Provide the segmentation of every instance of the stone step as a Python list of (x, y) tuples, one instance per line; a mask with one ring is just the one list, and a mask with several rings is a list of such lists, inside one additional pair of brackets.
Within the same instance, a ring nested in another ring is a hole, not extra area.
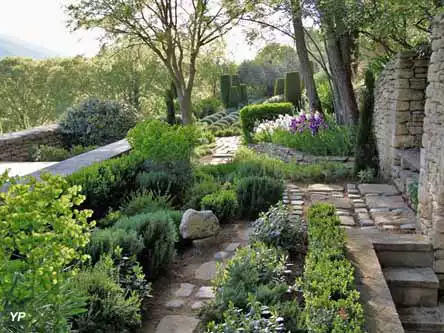
[(428, 267), (415, 268), (397, 267), (388, 267), (382, 269), (394, 301), (397, 306), (436, 306), (438, 303), (438, 295), (439, 281), (432, 268)]
[(374, 243), (374, 247), (381, 265), (383, 267), (433, 267), (433, 253), (431, 244), (425, 240), (411, 239), (413, 240), (396, 240), (378, 241)]
[(420, 332), (423, 333), (431, 333), (444, 332), (444, 308), (441, 303), (440, 306), (434, 307), (415, 307), (399, 308), (398, 313), (406, 333)]

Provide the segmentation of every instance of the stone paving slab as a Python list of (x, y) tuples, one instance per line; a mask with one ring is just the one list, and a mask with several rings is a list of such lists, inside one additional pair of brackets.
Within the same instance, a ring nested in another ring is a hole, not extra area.
[(175, 300), (171, 300), (166, 303), (165, 306), (170, 309), (177, 309), (182, 307), (185, 303), (186, 302), (182, 299), (173, 299)]
[(406, 213), (402, 214), (390, 212), (379, 212), (377, 213), (372, 213), (371, 215), (376, 225), (389, 225), (400, 226), (404, 224), (411, 224), (415, 222), (415, 215)]
[(225, 249), (225, 251), (230, 252), (234, 252), (240, 245), (240, 243), (236, 242), (234, 243), (230, 243)]
[(366, 196), (365, 200), (368, 208), (383, 208), (381, 207), (392, 209), (405, 208), (409, 207), (401, 196)]
[(178, 315), (170, 315), (164, 317), (159, 324), (156, 329), (156, 333), (193, 333), (197, 326), (199, 322), (199, 320), (193, 317)]
[(203, 307), (206, 303), (205, 301), (195, 301), (197, 302), (193, 302), (193, 305), (192, 303), (191, 307), (193, 310), (197, 310)]
[(400, 194), (399, 190), (394, 186), (393, 185), (385, 184), (359, 184), (358, 187), (360, 193), (364, 195), (369, 193), (373, 194), (386, 195), (384, 196), (396, 195)]
[(222, 260), (229, 258), (231, 255), (231, 254), (225, 251), (219, 251), (214, 254), (214, 259), (219, 261)]
[(180, 288), (175, 292), (175, 296), (178, 297), (187, 297), (191, 295), (195, 287), (195, 285), (194, 284), (186, 283), (181, 283)]
[(203, 264), (196, 270), (195, 275), (196, 279), (198, 279), (208, 281), (214, 279), (217, 273), (217, 262), (215, 261), (210, 261)]
[(312, 184), (308, 186), (308, 191), (313, 192), (328, 192), (341, 191), (341, 193), (344, 189), (343, 186), (330, 184)]
[(211, 299), (215, 298), (215, 294), (212, 287), (210, 286), (204, 286), (200, 288), (199, 288), (198, 292), (195, 295), (196, 298)]
[(341, 225), (352, 226), (356, 225), (355, 224), (355, 222), (352, 216), (341, 216), (339, 217)]

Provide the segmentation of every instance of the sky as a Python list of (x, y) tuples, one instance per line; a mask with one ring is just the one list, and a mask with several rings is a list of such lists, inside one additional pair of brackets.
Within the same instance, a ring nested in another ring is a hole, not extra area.
[[(100, 44), (97, 40), (100, 35), (98, 31), (94, 32), (84, 31), (73, 33), (66, 26), (67, 17), (63, 6), (71, 0), (0, 0), (0, 35), (16, 38), (21, 40), (52, 51), (61, 56), (73, 56), (77, 55), (94, 56), (99, 50)], [(256, 53), (264, 44), (260, 42), (254, 44), (256, 46), (248, 46), (246, 42), (241, 29), (236, 29), (227, 36), (227, 55), (238, 63), (245, 59), (253, 59)], [(289, 38), (277, 36), (275, 42), (285, 43), (290, 44)]]

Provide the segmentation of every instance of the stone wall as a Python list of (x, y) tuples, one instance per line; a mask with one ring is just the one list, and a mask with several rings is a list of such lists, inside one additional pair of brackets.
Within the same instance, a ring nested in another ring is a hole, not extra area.
[(440, 279), (441, 283), (441, 288), (444, 289), (444, 169), (444, 51), (444, 15), (436, 18), (433, 29), (432, 42), (432, 54), (428, 71), (428, 79), (429, 83), (426, 94), (427, 98), (425, 106), (424, 131), (422, 142), (419, 185), (419, 206), (418, 208), (419, 226), (422, 232), (428, 236), (432, 243), (434, 249), (435, 259), (434, 268)]
[(397, 59), (392, 59), (387, 65), (376, 81), (375, 96), (374, 129), (378, 151), (380, 164), (380, 170), (383, 176), (387, 178), (391, 176), (391, 169), (393, 162), (393, 153), (391, 143), (393, 134), (394, 120), (394, 111), (396, 108), (396, 91), (395, 87), (396, 77), (396, 67)]
[(33, 145), (40, 145), (44, 144), (59, 147), (63, 147), (63, 140), (60, 132), (59, 125), (55, 124), (56, 125), (50, 125), (37, 127), (27, 130), (0, 135), (0, 161), (17, 162), (25, 162), (30, 160), (30, 152), (32, 149)]
[(399, 155), (400, 150), (420, 148), (423, 129), (424, 108), (425, 100), (425, 90), (427, 83), (427, 72), (429, 60), (428, 56), (420, 55), (416, 51), (399, 53), (396, 58), (388, 63), (376, 82), (374, 128), (376, 136), (382, 175), (387, 178), (392, 177), (393, 166), (399, 166), (401, 162)]

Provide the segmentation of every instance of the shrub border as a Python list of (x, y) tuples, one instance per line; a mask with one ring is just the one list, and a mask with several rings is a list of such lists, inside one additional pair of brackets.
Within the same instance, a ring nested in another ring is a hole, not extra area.
[(292, 114), (294, 113), (294, 108), (292, 104), (284, 102), (285, 103), (279, 103), (257, 104), (248, 105), (244, 107), (240, 110), (240, 115), (241, 127), (246, 141), (251, 143), (252, 139), (251, 132), (253, 131), (256, 121), (271, 120), (277, 119), (279, 115)]
[[(345, 232), (340, 226), (340, 220), (335, 214), (335, 206), (321, 203), (312, 205), (308, 212), (308, 232), (309, 244), (302, 284), (306, 304), (303, 315), (306, 326), (310, 332), (325, 332), (326, 328), (330, 332), (349, 332), (358, 333), (365, 332), (365, 324), (363, 307), (359, 301), (360, 295), (355, 286), (354, 268), (346, 256), (346, 237)], [(327, 317), (331, 320), (321, 320)]]

